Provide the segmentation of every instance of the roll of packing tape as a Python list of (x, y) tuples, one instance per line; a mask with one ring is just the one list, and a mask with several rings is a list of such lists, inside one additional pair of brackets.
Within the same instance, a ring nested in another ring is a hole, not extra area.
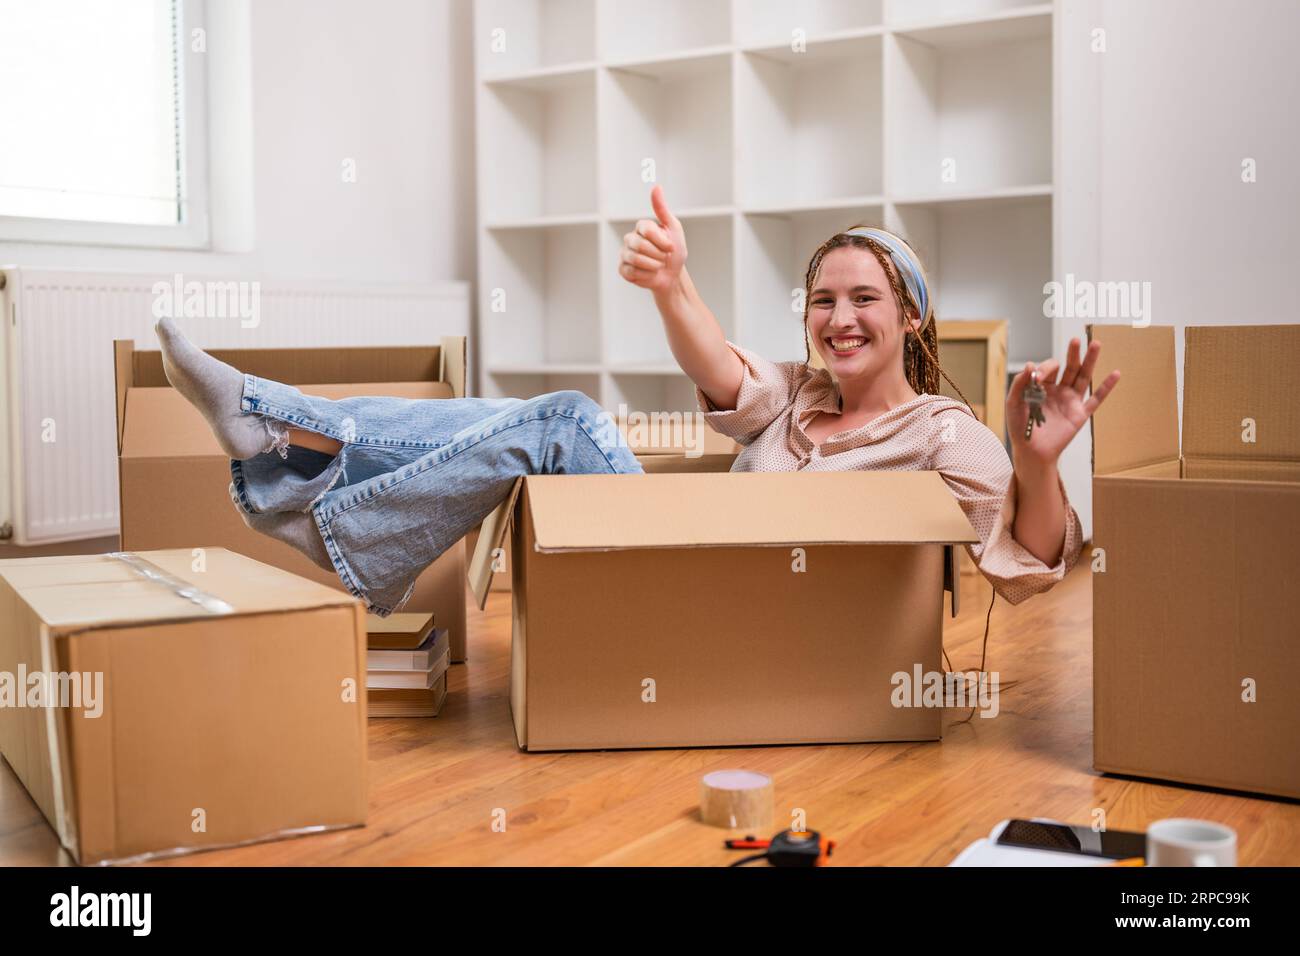
[(700, 812), (702, 821), (708, 825), (731, 829), (765, 829), (770, 827), (774, 809), (774, 791), (772, 779), (764, 774), (743, 770), (721, 770), (708, 773), (701, 778), (700, 791)]

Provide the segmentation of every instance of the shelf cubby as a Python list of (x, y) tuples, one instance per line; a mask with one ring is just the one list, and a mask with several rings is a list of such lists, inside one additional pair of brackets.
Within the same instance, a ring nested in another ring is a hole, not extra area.
[(889, 181), (885, 187), (891, 198), (927, 197), (947, 193), (969, 194), (1008, 188), (1041, 186), (1052, 182), (1052, 89), (1050, 16), (1036, 15), (998, 21), (894, 33), (886, 38), (886, 71), (891, 76), (886, 108), (885, 140)]
[(680, 372), (647, 373), (634, 371), (620, 372), (615, 371), (610, 376), (611, 384), (609, 397), (605, 402), (607, 409), (616, 415), (622, 413), (652, 413), (657, 411), (680, 412), (698, 412), (694, 385), (686, 375)]
[(1052, 353), (1052, 322), (1043, 315), (1043, 285), (1052, 279), (1052, 216), (1050, 195), (1011, 198), (894, 205), (889, 225), (917, 249), (936, 288), (936, 312), (943, 320), (1003, 318), (1008, 320), (1008, 347), (1011, 360), (1040, 360)]
[(801, 205), (881, 194), (883, 186), (882, 157), (882, 37), (871, 35), (811, 45), (803, 53), (780, 49), (743, 53), (737, 74), (739, 200), (742, 208), (777, 205)]
[[(606, 235), (607, 254), (602, 272), (604, 312), (607, 318), (605, 361), (615, 373), (624, 367), (665, 366), (675, 367), (660, 317), (649, 292), (625, 280), (618, 272), (618, 258), (622, 249), (624, 236), (635, 228), (635, 220), (615, 220), (608, 223)], [(727, 214), (683, 218), (688, 244), (688, 269), (701, 295), (725, 331), (734, 330), (732, 217)]]
[(595, 0), (480, 0), (476, 8), (478, 46), (476, 52), (482, 77), (491, 77), (594, 61), (596, 56)]
[(586, 69), (489, 82), (483, 88), (479, 121), (481, 127), (480, 146), (484, 161), (480, 169), (482, 203), (479, 210), (487, 226), (552, 217), (594, 215), (597, 211), (596, 172), (595, 69)]
[(911, 26), (931, 24), (975, 24), (1044, 13), (1050, 14), (1052, 3), (1039, 0), (951, 0), (889, 0), (888, 21), (892, 29), (901, 30)]
[(488, 369), (484, 377), (484, 397), (508, 397), (531, 398), (551, 392), (574, 389), (595, 398), (600, 395), (600, 372), (588, 372), (570, 371), (562, 368), (554, 371), (534, 371), (507, 369), (500, 371)]
[(652, 4), (641, 0), (599, 0), (599, 53), (608, 63), (673, 56), (682, 52), (724, 46), (731, 41), (730, 0), (656, 0)]
[(801, 307), (808, 263), (816, 249), (831, 236), (857, 224), (883, 225), (883, 207), (875, 204), (779, 213), (753, 213), (744, 215), (738, 244), (739, 306), (742, 344), (775, 361), (802, 360), (805, 354)]
[(731, 55), (717, 54), (608, 69), (602, 94), (602, 169), (606, 191), (605, 208), (617, 217), (650, 216), (649, 192), (654, 182), (664, 183), (668, 200), (674, 209), (726, 206), (732, 202)]
[[(601, 351), (597, 265), (599, 261), (598, 226), (581, 224), (530, 228), (488, 229), (480, 255), (482, 259), (479, 334), (490, 366), (528, 366), (559, 363), (599, 363)], [(504, 311), (493, 308), (504, 301)]]
[[(476, 0), (479, 257), (478, 373), (483, 393), (531, 395), (560, 388), (581, 388), (613, 411), (621, 403), (641, 411), (694, 409), (694, 388), (675, 365), (651, 294), (624, 281), (616, 270), (623, 237), (639, 218), (654, 218), (648, 194), (657, 181), (686, 230), (691, 276), (729, 339), (777, 362), (805, 357), (801, 307), (807, 261), (826, 238), (857, 223), (884, 225), (910, 240), (925, 262), (940, 319), (1009, 320), (1008, 351), (1013, 363), (1047, 356), (1052, 345), (1051, 322), (1042, 317), (1043, 285), (1052, 278), (1054, 3), (1013, 0), (617, 0)], [(501, 291), (507, 311), (493, 311)]]
[(735, 7), (735, 40), (743, 48), (766, 47), (792, 47), (797, 36), (811, 46), (823, 39), (843, 34), (879, 29), (883, 19), (883, 0), (742, 0)]

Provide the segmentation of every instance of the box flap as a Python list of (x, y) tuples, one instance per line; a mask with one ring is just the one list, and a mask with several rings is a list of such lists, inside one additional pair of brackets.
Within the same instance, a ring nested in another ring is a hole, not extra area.
[(135, 387), (127, 390), (125, 398), (125, 415), (119, 450), (121, 458), (226, 456), (200, 412), (173, 388)]
[(636, 453), (637, 460), (646, 474), (674, 473), (729, 472), (736, 461), (737, 454), (707, 454), (696, 457), (688, 457), (682, 454)]
[[(205, 350), (212, 356), (231, 365), (240, 371), (284, 383), (300, 386), (304, 383), (346, 384), (356, 382), (406, 382), (439, 380), (443, 365), (441, 348), (437, 346), (381, 346), (375, 347), (283, 348), (257, 349), (219, 349)], [(165, 387), (169, 384), (163, 371), (160, 351), (134, 351), (134, 385), (144, 387)]]
[(1166, 326), (1153, 326), (1137, 329), (1127, 325), (1089, 325), (1088, 338), (1102, 343), (1102, 352), (1093, 377), (1094, 383), (1102, 381), (1111, 370), (1118, 369), (1123, 373), (1120, 383), (1092, 417), (1093, 474), (1102, 475), (1156, 462), (1177, 461), (1179, 457), (1179, 441), (1174, 328)]
[(1300, 364), (1300, 325), (1270, 325), (1260, 326), (1188, 327), (1185, 331), (1183, 457), (1269, 461), (1300, 461), (1300, 403), (1295, 396), (1295, 376)]
[[(225, 457), (215, 437), (199, 412), (176, 389), (156, 387), (127, 389), (125, 427), (121, 438), (120, 453), (123, 458), (175, 458), (204, 456)], [(453, 397), (452, 386), (442, 381), (416, 381), (339, 384), (309, 384), (298, 387), (306, 394), (335, 400), (348, 397), (381, 395), (411, 399), (444, 399)]]
[(483, 610), (491, 585), (492, 577), (495, 572), (493, 556), (496, 549), (503, 547), (506, 533), (510, 525), (512, 514), (524, 480), (520, 478), (514, 482), (508, 497), (483, 520), (474, 553), (469, 564), (467, 576), (479, 608)]
[(1251, 459), (1192, 457), (1183, 461), (1182, 477), (1195, 480), (1216, 480), (1264, 482), (1300, 483), (1300, 461), (1271, 461)]
[(467, 340), (465, 336), (446, 336), (441, 339), (441, 365), (439, 378), (452, 388), (454, 397), (466, 397), (467, 359)]
[(645, 548), (973, 542), (979, 539), (938, 472), (891, 472), (713, 473), (639, 475), (550, 475), (526, 477), (538, 552)]
[[(213, 614), (250, 614), (358, 603), (346, 593), (221, 548), (203, 548), (201, 564), (194, 548), (126, 553), (126, 559), (111, 554), (62, 556), (0, 560), (0, 575), (55, 634), (113, 625), (202, 617)], [(189, 586), (192, 592), (188, 596), (179, 589)]]
[(116, 403), (117, 451), (121, 454), (126, 408), (127, 392), (134, 385), (133, 374), (133, 354), (134, 344), (132, 340), (114, 340), (114, 372)]
[(958, 617), (960, 608), (960, 553), (954, 545), (947, 545), (945, 549), (944, 589), (951, 594), (951, 616), (954, 620)]

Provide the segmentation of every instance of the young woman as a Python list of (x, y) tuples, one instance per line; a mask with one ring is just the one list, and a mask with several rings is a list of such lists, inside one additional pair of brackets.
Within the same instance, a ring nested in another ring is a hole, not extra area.
[[(685, 232), (656, 185), (651, 196), (656, 220), (641, 220), (625, 238), (618, 271), (625, 280), (652, 291), (676, 361), (697, 386), (697, 399), (709, 425), (745, 445), (732, 470), (938, 470), (981, 538), (969, 550), (997, 592), (1014, 604), (1049, 587), (1070, 571), (1082, 547), (1081, 532), (1055, 465), (1060, 454), (1119, 379), (1116, 371), (1087, 396), (1100, 345), (1093, 343), (1083, 357), (1077, 339), (1070, 342), (1064, 371), (1055, 359), (1029, 366), (1014, 379), (1006, 404), (1015, 466), (998, 438), (963, 403), (937, 395), (941, 371), (930, 292), (921, 264), (905, 241), (882, 230), (857, 227), (829, 238), (812, 256), (806, 275), (805, 330), (827, 368), (800, 362), (773, 363), (728, 341), (687, 274)], [(339, 579), (374, 612), (387, 616), (408, 600), (418, 574), (499, 504), (520, 474), (642, 472), (603, 409), (581, 392), (560, 391), (529, 399), (411, 400), (369, 397), (332, 401), (303, 395), (297, 388), (240, 372), (197, 349), (165, 318), (157, 326), (168, 380), (202, 412), (232, 462), (231, 497), (249, 526), (292, 544)], [(1044, 420), (1027, 438), (1025, 391), (1032, 375), (1045, 391)], [(808, 507), (853, 508), (860, 503), (809, 501)]]
[[(816, 370), (806, 362), (773, 363), (729, 342), (696, 291), (685, 268), (686, 242), (682, 226), (666, 205), (660, 186), (651, 195), (657, 221), (642, 220), (625, 239), (619, 274), (653, 293), (676, 361), (698, 386), (697, 398), (710, 426), (745, 445), (732, 470), (936, 470), (945, 479), (981, 540), (969, 550), (997, 592), (1013, 604), (1050, 587), (1072, 568), (1082, 547), (1080, 527), (1057, 471), (1058, 457), (1120, 378), (1117, 370), (1087, 396), (1101, 344), (1093, 342), (1083, 357), (1078, 339), (1070, 341), (1063, 373), (1057, 360), (1029, 364), (1012, 382), (1006, 408), (1015, 468), (998, 437), (977, 420), (967, 404), (938, 395), (941, 368), (930, 292), (922, 265), (905, 241), (880, 229), (854, 228), (830, 237), (813, 254), (805, 276), (805, 332), (827, 367)], [(1028, 409), (1023, 396), (1032, 376), (1045, 389), (1044, 421), (1026, 438)]]

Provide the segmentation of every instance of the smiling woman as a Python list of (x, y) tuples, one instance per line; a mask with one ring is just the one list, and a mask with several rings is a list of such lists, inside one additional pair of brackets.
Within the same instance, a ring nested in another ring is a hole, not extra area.
[[(815, 251), (807, 270), (805, 296), (805, 341), (818, 341), (820, 351), (836, 379), (873, 384), (878, 390), (894, 394), (863, 395), (857, 409), (842, 410), (839, 416), (819, 416), (810, 423), (808, 435), (817, 441), (875, 417), (880, 407), (888, 408), (911, 400), (924, 393), (937, 394), (940, 375), (965, 399), (959, 387), (944, 373), (937, 358), (938, 344), (933, 312), (930, 307), (927, 279), (919, 260), (903, 240), (883, 230), (856, 226), (827, 240)], [(903, 355), (902, 374), (884, 374), (900, 347)]]
[[(728, 341), (685, 270), (687, 253), (685, 232), (656, 185), (651, 196), (656, 218), (643, 220), (626, 237), (618, 271), (626, 280), (653, 292), (675, 358), (696, 384), (699, 406), (710, 426), (744, 445), (733, 471), (831, 470), (932, 470), (940, 472), (980, 538), (969, 552), (999, 594), (1014, 604), (1062, 579), (1077, 560), (1082, 546), (1082, 530), (1055, 465), (1062, 451), (1118, 380), (1117, 370), (1088, 395), (1100, 347), (1095, 341), (1083, 356), (1077, 339), (1070, 343), (1063, 372), (1057, 360), (1028, 364), (1012, 384), (1006, 405), (1015, 466), (1001, 443), (966, 404), (937, 394), (941, 376), (933, 306), (925, 270), (906, 241), (881, 229), (857, 226), (831, 236), (814, 251), (806, 273), (804, 324), (810, 348), (807, 361), (775, 363)], [(1026, 389), (1033, 380), (1043, 390), (1041, 408), (1047, 420), (1027, 436)], [(826, 368), (813, 368), (810, 349), (815, 348)]]

